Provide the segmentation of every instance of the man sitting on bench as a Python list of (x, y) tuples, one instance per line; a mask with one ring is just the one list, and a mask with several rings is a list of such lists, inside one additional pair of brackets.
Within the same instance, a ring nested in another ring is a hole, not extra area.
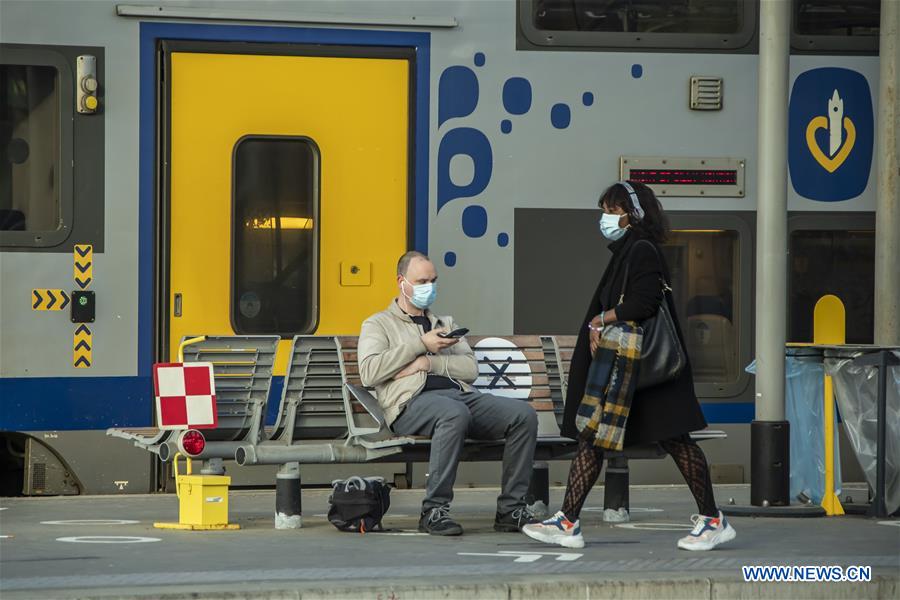
[(479, 376), (474, 352), (462, 337), (441, 337), (455, 329), (452, 317), (436, 317), (428, 308), (435, 301), (437, 277), (434, 264), (424, 254), (413, 251), (403, 255), (398, 262), (397, 277), (398, 295), (385, 310), (370, 317), (362, 325), (358, 344), (360, 377), (363, 385), (376, 388), (378, 401), (384, 411), (387, 424), (399, 435), (423, 435), (431, 438), (429, 472), (419, 530), (435, 535), (462, 535), (462, 527), (450, 518), (449, 509), (461, 451), (466, 437), (488, 440), (505, 439), (501, 489), (494, 526), (496, 531), (516, 532), (532, 518), (523, 501), (529, 485), (537, 434), (537, 415), (529, 404), (521, 400), (480, 393), (471, 384)]

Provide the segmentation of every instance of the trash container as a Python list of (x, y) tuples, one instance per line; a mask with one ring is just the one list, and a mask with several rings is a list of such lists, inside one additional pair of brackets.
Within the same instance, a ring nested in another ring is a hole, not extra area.
[[(825, 478), (824, 409), (824, 377), (823, 352), (817, 349), (803, 348), (787, 348), (785, 370), (786, 379), (785, 418), (790, 424), (790, 497), (804, 501), (806, 496), (815, 504), (821, 504), (824, 497)], [(837, 432), (837, 411), (834, 412), (834, 454), (835, 458), (834, 477), (835, 494), (841, 494), (841, 480), (839, 442)], [(754, 360), (745, 370), (752, 374), (756, 374), (756, 363)]]
[[(876, 489), (877, 417), (877, 387), (878, 373), (876, 367), (855, 365), (852, 360), (862, 354), (859, 349), (826, 350), (825, 368), (834, 381), (835, 395), (849, 441), (864, 472), (868, 484), (871, 489)], [(888, 367), (886, 391), (885, 482), (885, 506), (889, 515), (900, 509), (900, 366)], [(900, 351), (895, 350), (891, 353), (900, 359)], [(867, 352), (880, 349), (872, 346)]]

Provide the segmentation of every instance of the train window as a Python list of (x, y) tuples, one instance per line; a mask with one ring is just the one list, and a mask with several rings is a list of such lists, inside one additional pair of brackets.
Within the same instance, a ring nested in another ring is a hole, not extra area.
[(2, 64), (0, 68), (0, 231), (54, 232), (62, 227), (60, 180), (60, 153), (61, 141), (59, 77), (56, 67), (18, 64)]
[(280, 334), (285, 336), (312, 332), (317, 322), (317, 246), (319, 222), (318, 205), (318, 151), (313, 141), (303, 138), (249, 136), (237, 141), (234, 154), (233, 191), (234, 196), (232, 320), (235, 332), (247, 334)]
[(796, 230), (790, 237), (789, 342), (813, 342), (813, 313), (816, 302), (824, 295), (833, 294), (842, 300), (846, 311), (846, 342), (857, 344), (872, 344), (874, 337), (874, 284), (875, 232), (870, 230)]
[(856, 0), (849, 2), (842, 0), (795, 0), (793, 7), (793, 20), (792, 43), (795, 49), (810, 51), (862, 51), (877, 52), (879, 39), (881, 0)]
[(671, 48), (699, 49), (704, 48), (733, 49), (742, 47), (751, 41), (755, 28), (756, 3), (748, 0), (526, 0), (520, 7), (519, 21), (523, 34), (534, 44), (545, 46), (567, 46)]
[(696, 0), (692, 1), (642, 0), (538, 0), (532, 4), (534, 25), (542, 31), (592, 31), (658, 33), (735, 33), (740, 29), (741, 19), (740, 2), (733, 0)]
[(739, 362), (738, 309), (740, 293), (738, 259), (739, 236), (737, 230), (674, 230), (663, 249), (671, 270), (673, 297), (682, 327), (696, 383), (726, 384), (736, 382), (742, 374)]

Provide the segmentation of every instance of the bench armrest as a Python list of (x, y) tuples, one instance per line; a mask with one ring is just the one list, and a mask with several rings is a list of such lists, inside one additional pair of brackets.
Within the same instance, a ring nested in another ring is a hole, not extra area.
[(375, 397), (369, 391), (362, 387), (347, 382), (345, 385), (350, 394), (363, 406), (372, 418), (376, 420), (380, 428), (386, 428), (386, 423), (384, 414)]

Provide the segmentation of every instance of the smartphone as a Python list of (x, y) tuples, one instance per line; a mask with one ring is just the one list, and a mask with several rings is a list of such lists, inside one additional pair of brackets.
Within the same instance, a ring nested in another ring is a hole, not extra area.
[(461, 338), (470, 331), (466, 328), (460, 328), (447, 333), (438, 333), (438, 337), (447, 338)]

